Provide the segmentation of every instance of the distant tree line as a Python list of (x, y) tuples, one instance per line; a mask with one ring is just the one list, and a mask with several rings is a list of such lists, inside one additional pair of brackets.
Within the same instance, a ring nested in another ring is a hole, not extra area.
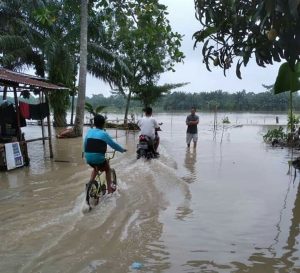
[[(242, 91), (234, 93), (230, 93), (219, 90), (217, 91), (196, 93), (174, 92), (163, 96), (157, 103), (153, 105), (156, 111), (185, 111), (189, 109), (193, 106), (204, 111), (211, 111), (217, 106), (218, 111), (287, 111), (289, 107), (289, 93), (285, 93), (274, 95), (270, 90), (265, 92), (257, 93)], [(113, 110), (124, 111), (126, 104), (126, 99), (121, 95), (112, 95), (108, 97), (105, 97), (101, 94), (86, 98), (86, 102), (90, 103), (93, 107), (102, 106), (106, 106), (105, 110), (102, 110), (108, 112)], [(293, 109), (300, 112), (300, 96), (297, 94), (293, 94)], [(135, 109), (141, 110), (143, 108), (143, 104), (138, 100), (133, 98), (131, 105), (131, 111)], [(37, 103), (33, 97), (27, 102), (32, 103)], [(7, 98), (13, 103), (13, 98)], [(2, 98), (0, 96), (0, 103), (2, 102)]]
[[(247, 92), (243, 90), (235, 93), (230, 93), (219, 90), (218, 91), (208, 92), (194, 93), (174, 92), (166, 95), (159, 100), (154, 106), (154, 109), (166, 111), (185, 111), (193, 106), (204, 111), (212, 111), (217, 106), (218, 111), (286, 111), (289, 107), (289, 93), (284, 93), (276, 95), (269, 91), (259, 93)], [(93, 95), (90, 99), (88, 96), (85, 100), (94, 106), (101, 105), (114, 108), (119, 110), (123, 110), (125, 106), (125, 99), (119, 95), (112, 95), (109, 97), (105, 97), (101, 94), (99, 95)], [(293, 105), (294, 109), (300, 111), (300, 97), (298, 94), (294, 94)], [(133, 100), (130, 108), (137, 108), (142, 107), (141, 101)]]

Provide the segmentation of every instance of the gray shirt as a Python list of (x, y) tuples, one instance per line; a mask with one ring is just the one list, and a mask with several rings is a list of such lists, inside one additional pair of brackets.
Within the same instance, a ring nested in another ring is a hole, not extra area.
[[(197, 134), (197, 125), (188, 125), (187, 129), (187, 133), (193, 134)], [(186, 121), (186, 122), (193, 121), (199, 121), (199, 117), (197, 115), (193, 115), (191, 114), (187, 116)]]

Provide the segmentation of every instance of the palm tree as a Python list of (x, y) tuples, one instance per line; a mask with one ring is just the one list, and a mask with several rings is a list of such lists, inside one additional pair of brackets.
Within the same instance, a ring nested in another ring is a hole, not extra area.
[[(42, 1), (24, 3), (24, 1), (2, 1), (3, 7), (1, 10), (0, 17), (6, 19), (6, 25), (2, 25), (0, 32), (0, 44), (3, 55), (1, 59), (2, 66), (12, 69), (22, 69), (23, 65), (34, 66), (38, 75), (44, 77), (47, 72), (50, 82), (63, 84), (68, 87), (70, 87), (75, 76), (74, 65), (74, 53), (75, 49), (72, 43), (74, 35), (74, 31), (65, 32), (64, 27), (66, 19), (55, 15), (60, 11), (61, 3), (57, 1), (49, 1), (45, 3)], [(50, 94), (50, 103), (54, 111), (54, 121), (57, 126), (65, 126), (66, 122), (66, 111), (69, 106), (69, 96), (68, 91), (57, 91)]]
[(80, 62), (79, 81), (78, 96), (77, 100), (76, 113), (74, 129), (75, 136), (80, 136), (82, 135), (84, 120), (84, 110), (86, 91), (86, 87), (87, 65), (87, 46), (88, 24), (88, 0), (81, 0), (80, 33)]
[(0, 4), (0, 57), (0, 63), (3, 67), (14, 70), (21, 69), (24, 64), (34, 66), (38, 75), (44, 77), (44, 64), (42, 56), (36, 45), (42, 38), (39, 32), (28, 23), (28, 19), (23, 14), (24, 10), (33, 10), (35, 5), (30, 1), (16, 1), (3, 0)]
[[(91, 31), (91, 39), (95, 42), (88, 42), (87, 38), (88, 34), (88, 7), (87, 0), (81, 0), (80, 48), (80, 60), (79, 83), (78, 96), (77, 100), (75, 124), (74, 125), (74, 131), (76, 136), (81, 136), (82, 134), (84, 119), (84, 111), (86, 88), (86, 76), (88, 71), (94, 76), (103, 80), (111, 85), (121, 86), (124, 75), (129, 75), (130, 72), (126, 65), (119, 56), (113, 53), (112, 50), (108, 50), (106, 47), (101, 45), (101, 31), (99, 32)], [(93, 18), (96, 22), (97, 28), (100, 28), (99, 21), (100, 14), (92, 13), (91, 20), (92, 21), (91, 25), (93, 26)]]
[[(38, 75), (44, 77), (46, 74), (50, 80), (55, 83), (61, 83), (73, 90), (76, 82), (76, 77), (79, 60), (79, 41), (78, 39), (80, 30), (79, 25), (79, 10), (77, 5), (73, 1), (64, 0), (62, 6), (62, 1), (57, 0), (23, 1), (13, 1), (1, 0), (0, 19), (1, 24), (0, 29), (0, 62), (4, 67), (16, 69), (21, 69), (24, 65), (34, 66)], [(111, 84), (118, 85), (122, 77), (128, 70), (118, 55), (114, 54), (112, 49), (108, 50), (109, 44), (101, 45), (101, 35), (104, 35), (105, 27), (101, 25), (101, 17), (98, 11), (90, 9), (91, 17), (91, 34), (88, 46), (89, 55), (85, 62), (83, 59), (87, 46), (82, 47), (80, 55), (81, 61), (81, 67), (85, 67), (85, 72), (80, 71), (80, 79), (79, 83), (80, 87), (76, 110), (77, 122), (74, 127), (80, 136), (82, 133), (84, 107), (86, 78), (86, 69), (95, 76)], [(64, 126), (65, 122), (66, 111), (69, 106), (69, 92), (58, 92), (52, 94), (50, 98), (50, 102), (54, 111), (54, 115), (55, 123), (59, 126)], [(88, 13), (88, 9), (85, 12), (87, 19)], [(88, 1), (81, 1), (84, 2), (86, 6)], [(62, 12), (65, 16), (59, 16)], [(81, 19), (81, 24), (85, 21)], [(87, 21), (85, 27), (87, 30)]]

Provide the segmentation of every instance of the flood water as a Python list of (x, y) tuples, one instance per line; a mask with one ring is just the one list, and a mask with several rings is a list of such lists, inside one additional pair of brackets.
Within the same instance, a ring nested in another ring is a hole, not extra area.
[[(150, 161), (136, 160), (135, 150), (138, 134), (109, 130), (110, 134), (129, 150), (126, 154), (117, 154), (110, 164), (117, 170), (119, 191), (104, 199), (91, 212), (87, 212), (84, 193), (85, 183), (89, 180), (90, 170), (81, 157), (82, 139), (53, 139), (54, 159), (49, 158), (48, 148), (40, 142), (28, 143), (31, 166), (0, 173), (0, 272), (34, 273), (39, 272), (121, 273), (128, 272), (193, 272), (300, 272), (300, 228), (300, 207), (299, 174), (289, 169), (288, 161), (299, 155), (299, 151), (270, 147), (262, 142), (262, 136), (275, 121), (275, 114), (228, 114), (231, 123), (223, 131), (221, 125), (215, 135), (212, 127), (214, 114), (200, 114), (199, 137), (198, 147), (187, 149), (185, 142), (185, 114), (161, 114), (156, 116), (157, 120), (163, 123), (159, 151), (161, 155), (159, 159)], [(29, 126), (23, 129), (27, 139), (40, 135), (40, 126)], [(131, 268), (132, 262), (140, 262), (143, 267), (139, 270)], [(286, 123), (286, 115), (279, 115), (280, 124)], [(224, 115), (218, 114), (218, 120), (222, 119)]]

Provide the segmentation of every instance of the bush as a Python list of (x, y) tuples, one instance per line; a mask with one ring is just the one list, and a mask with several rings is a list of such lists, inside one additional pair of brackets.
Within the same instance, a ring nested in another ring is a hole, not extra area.
[(264, 141), (267, 142), (271, 142), (275, 139), (279, 141), (286, 141), (287, 139), (287, 135), (284, 131), (283, 133), (283, 127), (280, 126), (278, 129), (274, 129), (268, 130), (268, 131), (263, 137)]

